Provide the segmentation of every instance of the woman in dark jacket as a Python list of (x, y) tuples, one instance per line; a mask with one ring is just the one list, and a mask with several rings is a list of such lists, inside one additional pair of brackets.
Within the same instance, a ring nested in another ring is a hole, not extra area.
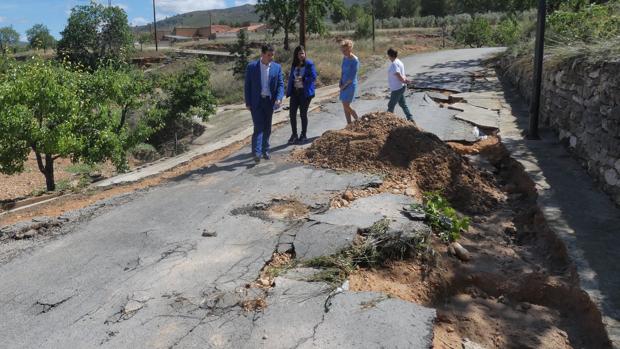
[[(317, 76), (315, 66), (311, 60), (306, 58), (305, 48), (301, 45), (295, 48), (293, 61), (289, 78), (286, 96), (290, 98), (290, 119), (292, 130), (292, 134), (288, 142), (290, 144), (303, 144), (307, 141), (308, 109), (311, 101), (315, 94), (315, 83)], [(298, 138), (297, 127), (297, 110), (300, 109), (300, 114), (302, 125), (301, 133)]]

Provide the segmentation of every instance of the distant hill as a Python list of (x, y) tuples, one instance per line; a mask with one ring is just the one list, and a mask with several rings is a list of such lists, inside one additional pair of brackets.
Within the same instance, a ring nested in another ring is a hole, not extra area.
[[(195, 11), (173, 16), (157, 22), (158, 30), (163, 29), (171, 29), (176, 26), (195, 27), (199, 27), (208, 26), (210, 22), (210, 17), (212, 17), (213, 24), (218, 24), (222, 21), (229, 23), (258, 22), (260, 17), (255, 12), (253, 5), (242, 5), (244, 6), (233, 7), (225, 9), (220, 9), (199, 11)], [(136, 27), (135, 29), (139, 31), (149, 29), (150, 25)]]
[[(200, 27), (209, 25), (209, 19), (211, 13), (212, 15), (213, 24), (218, 24), (223, 21), (228, 23), (259, 22), (260, 17), (255, 12), (255, 6), (251, 5), (244, 5), (225, 9), (197, 11), (190, 12), (173, 16), (157, 22), (158, 29), (171, 29), (176, 26), (195, 27)], [(350, 6), (353, 4), (365, 4), (371, 0), (344, 0), (345, 6)], [(149, 30), (150, 25), (134, 27), (138, 31), (144, 31)]]

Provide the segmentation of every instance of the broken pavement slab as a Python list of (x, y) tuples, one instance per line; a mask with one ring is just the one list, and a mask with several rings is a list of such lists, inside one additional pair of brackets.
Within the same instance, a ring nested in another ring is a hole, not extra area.
[[(321, 256), (334, 254), (345, 248), (350, 246), (358, 232), (358, 226), (348, 225), (338, 225), (321, 222), (315, 222), (311, 221), (303, 225), (296, 234), (293, 244), (297, 259), (302, 260), (309, 260)], [(382, 218), (379, 216), (379, 220)]]
[[(386, 348), (427, 348), (431, 346), (434, 321), (436, 316), (436, 311), (413, 303), (390, 298), (383, 294), (371, 292), (335, 292), (331, 286), (321, 282), (307, 282), (278, 276), (275, 280), (275, 286), (270, 290), (266, 301), (268, 306), (253, 322), (251, 329), (238, 328), (242, 331), (251, 331), (248, 339), (242, 342), (228, 342), (229, 347), (246, 348), (256, 348), (261, 347), (277, 349), (284, 348), (373, 348), (379, 343)], [(206, 329), (199, 327), (190, 334), (190, 341), (196, 341), (197, 337), (208, 338)]]
[(491, 110), (474, 106), (464, 103), (455, 103), (448, 108), (459, 111), (461, 111), (453, 116), (457, 119), (468, 122), (474, 125), (479, 127), (486, 128), (499, 129), (499, 112)]

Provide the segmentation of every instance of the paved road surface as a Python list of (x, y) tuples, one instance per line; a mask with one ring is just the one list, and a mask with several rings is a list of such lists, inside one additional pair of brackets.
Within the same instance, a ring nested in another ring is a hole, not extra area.
[[(308, 255), (348, 244), (357, 228), (368, 224), (368, 217), (390, 216), (398, 220), (398, 207), (407, 203), (408, 198), (395, 196), (367, 202), (344, 215), (366, 218), (348, 222), (331, 221), (338, 212), (323, 212), (332, 194), (347, 188), (374, 185), (378, 179), (359, 174), (342, 174), (297, 165), (285, 161), (290, 149), (283, 145), (290, 134), (286, 126), (273, 135), (274, 160), (255, 166), (246, 152), (236, 154), (220, 163), (188, 174), (168, 184), (111, 200), (78, 219), (74, 213), (57, 238), (45, 242), (34, 240), (15, 242), (19, 253), (10, 245), (1, 247), (0, 260), (0, 347), (13, 348), (260, 348), (368, 348), (381, 346), (391, 348), (428, 348), (431, 342), (434, 310), (374, 293), (336, 292), (324, 283), (308, 283), (298, 276), (312, 271), (302, 270), (278, 278), (274, 288), (267, 293), (267, 308), (261, 312), (243, 311), (241, 303), (261, 297), (261, 290), (244, 288), (252, 282), (277, 248), (289, 244)], [(436, 72), (443, 74), (435, 65), (449, 66), (451, 72), (465, 76), (481, 59), (494, 50), (482, 49), (425, 54), (406, 60), (410, 70), (431, 76)], [(274, 201), (293, 197), (315, 212), (309, 222), (299, 222), (265, 216), (264, 208)], [(326, 130), (342, 128), (346, 123), (337, 103), (328, 103), (325, 111), (312, 114), (309, 137), (317, 137)], [(374, 91), (382, 86), (386, 73), (381, 69), (362, 86), (362, 93)], [(361, 109), (385, 110), (384, 94), (380, 98), (355, 103)], [(205, 232), (217, 232), (216, 236), (202, 237)], [(311, 223), (313, 235), (303, 228)]]

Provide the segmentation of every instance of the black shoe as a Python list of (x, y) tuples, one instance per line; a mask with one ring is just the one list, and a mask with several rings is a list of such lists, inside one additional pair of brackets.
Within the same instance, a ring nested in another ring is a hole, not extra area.
[(294, 134), (289, 138), (288, 143), (290, 145), (296, 144), (298, 142), (298, 138), (296, 134), (295, 136)]
[(272, 159), (271, 158), (271, 157), (269, 153), (264, 153), (263, 155), (263, 159), (268, 160)]
[(297, 144), (302, 145), (306, 143), (308, 142), (306, 141), (308, 141), (306, 136), (304, 135), (303, 135), (297, 140)]
[(259, 156), (255, 154), (253, 154), (253, 159), (256, 164), (260, 163), (261, 159), (260, 156)]

